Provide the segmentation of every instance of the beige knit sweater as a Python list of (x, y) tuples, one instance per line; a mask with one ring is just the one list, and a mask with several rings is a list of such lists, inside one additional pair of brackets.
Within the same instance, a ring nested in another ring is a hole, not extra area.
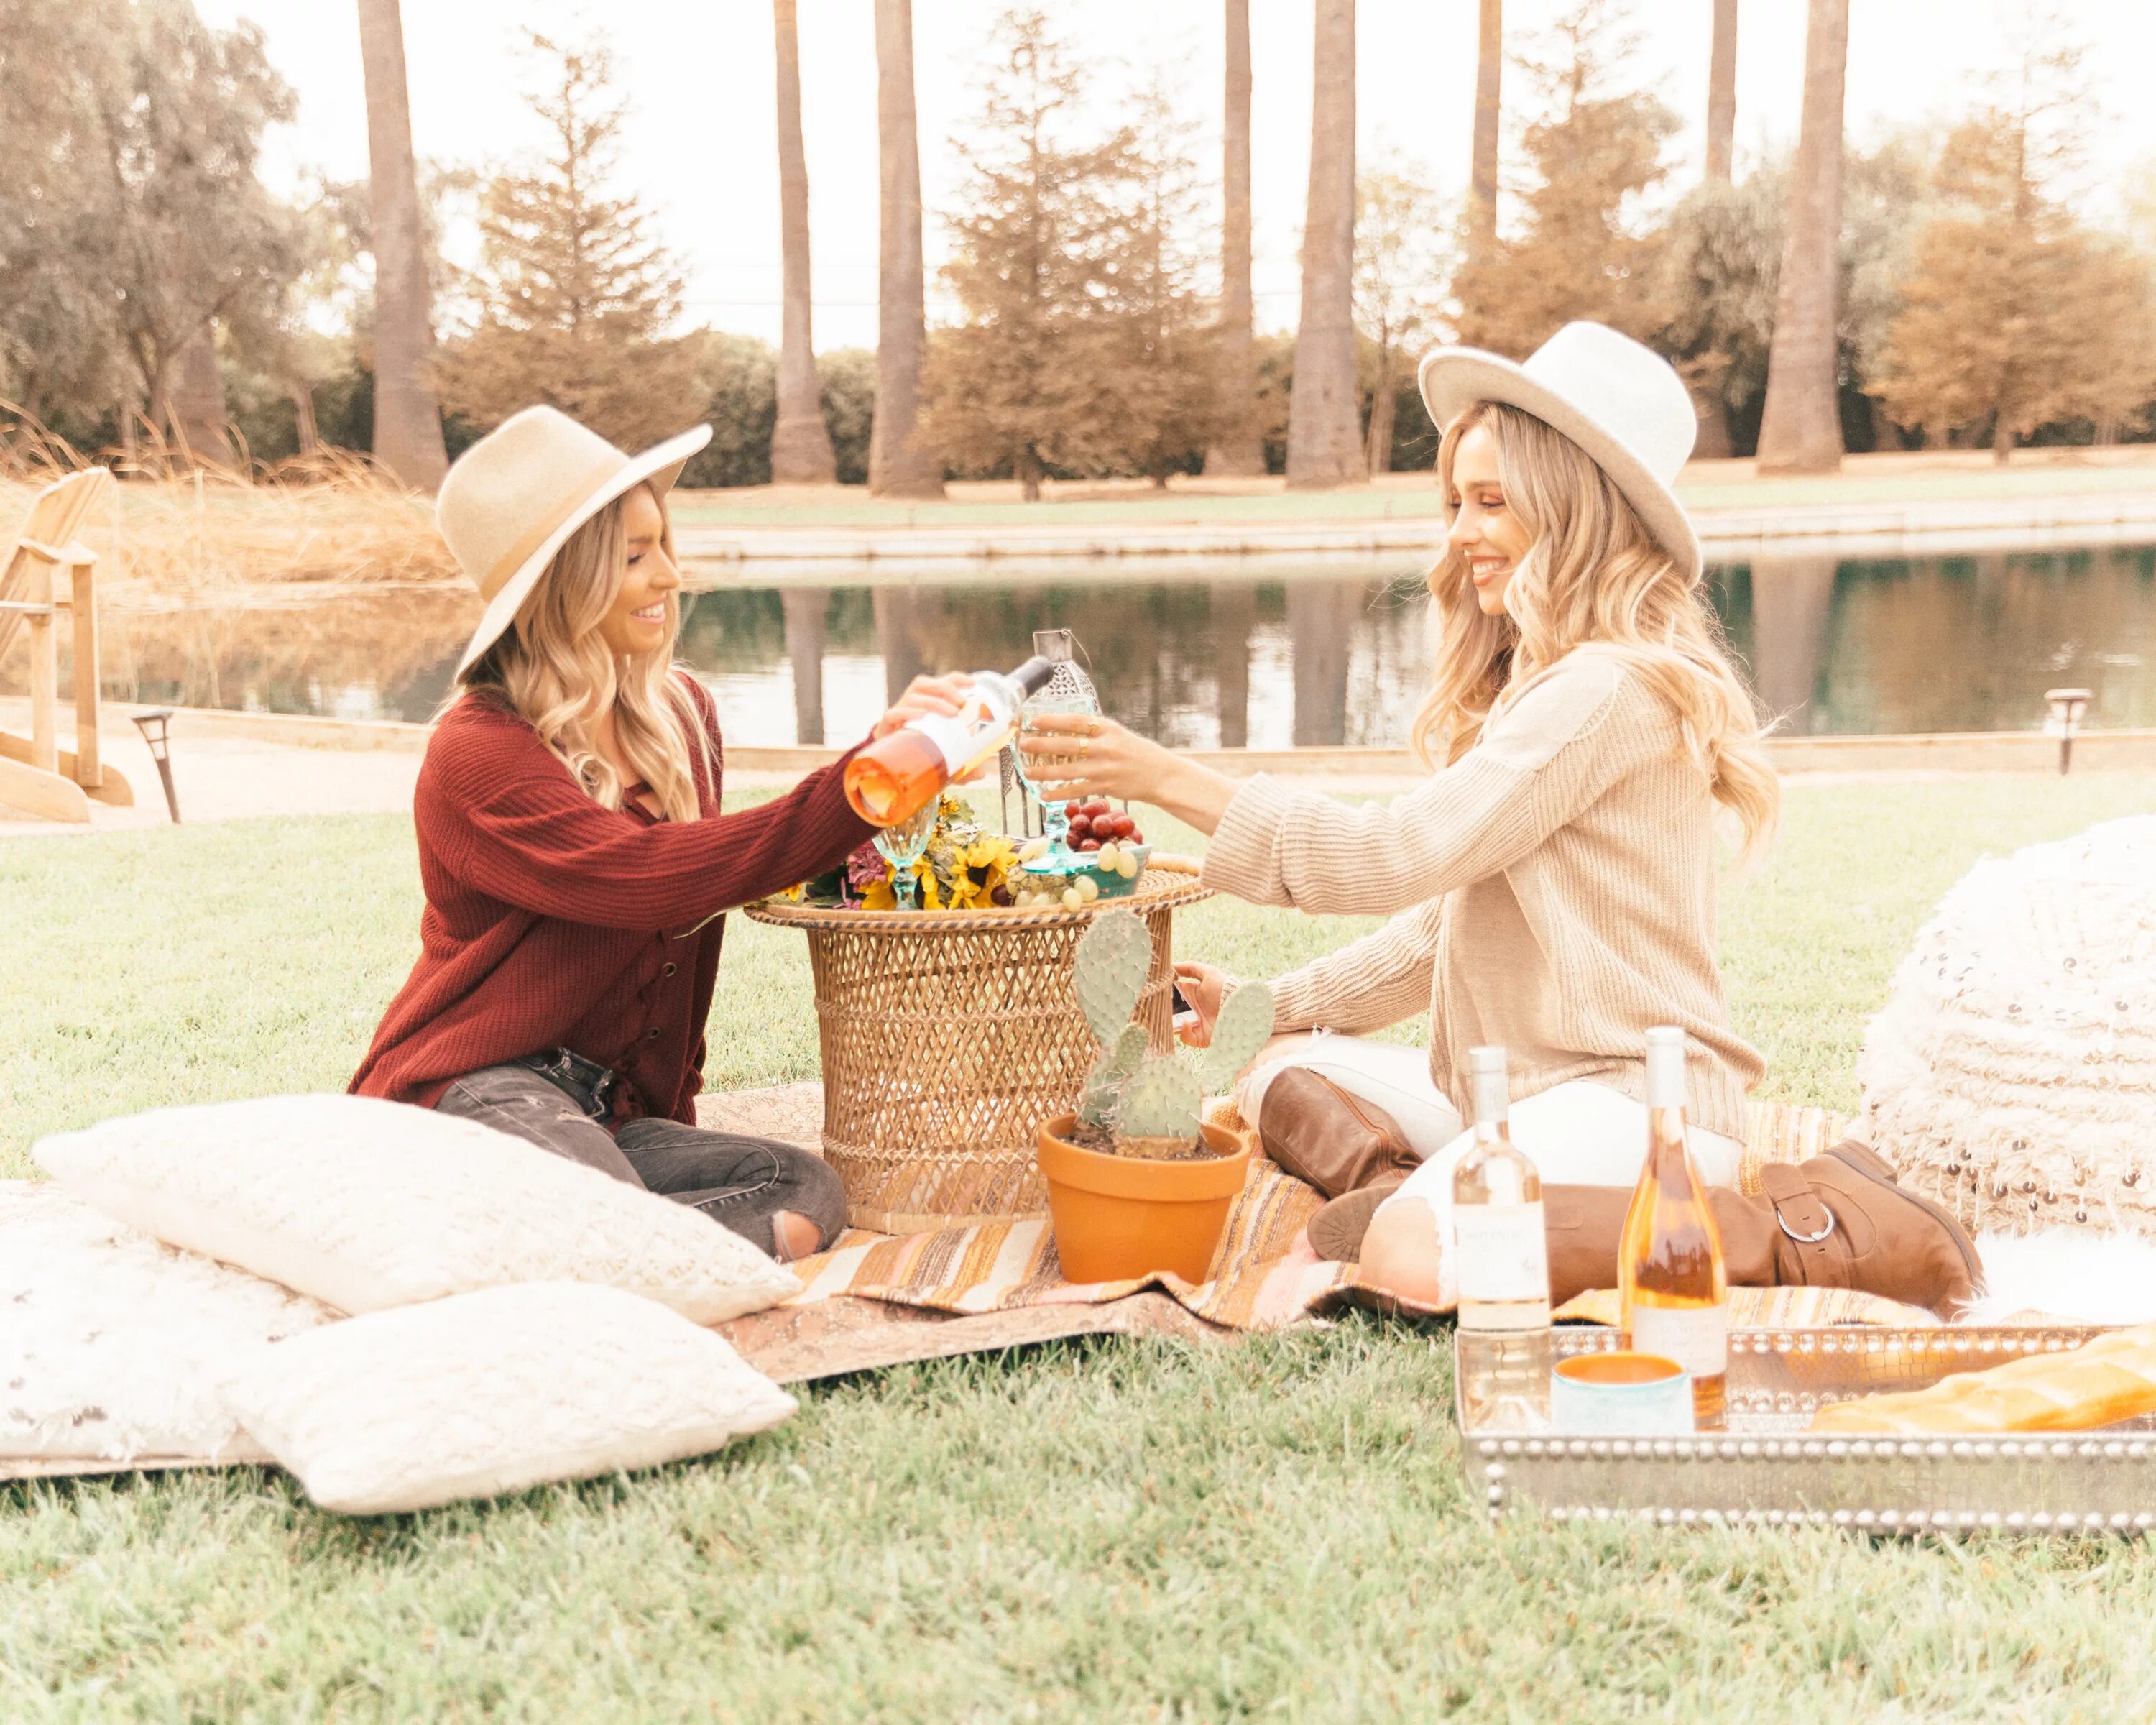
[(1465, 1116), (1470, 1106), (1469, 1049), (1493, 1042), (1507, 1048), (1516, 1099), (1582, 1077), (1643, 1095), (1645, 1031), (1659, 1023), (1682, 1026), (1689, 1037), (1689, 1118), (1701, 1127), (1743, 1140), (1745, 1091), (1764, 1070), (1760, 1055), (1733, 1034), (1716, 963), (1712, 809), (1707, 778), (1684, 750), (1674, 713), (1609, 649), (1578, 649), (1534, 680), (1486, 729), (1478, 746), (1420, 788), (1381, 805), (1295, 793), (1260, 774), (1237, 791), (1204, 859), (1206, 883), (1247, 900), (1323, 914), (1402, 913), (1381, 929), (1275, 982), (1279, 1028), (1370, 1031), (1430, 1009), (1432, 1078)]

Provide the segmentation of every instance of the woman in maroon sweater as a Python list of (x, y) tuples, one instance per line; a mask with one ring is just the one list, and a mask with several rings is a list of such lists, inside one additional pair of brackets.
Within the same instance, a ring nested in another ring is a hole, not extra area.
[[(832, 868), (871, 833), (843, 798), (840, 763), (812, 774), (784, 796), (735, 814), (720, 814), (722, 743), (709, 693), (670, 664), (680, 585), (662, 499), (708, 433), (704, 426), (633, 459), (551, 408), (521, 413), (467, 452), (444, 480), (436, 511), (444, 539), (490, 603), (458, 670), (461, 691), (438, 722), (418, 778), (413, 806), (425, 906), (420, 959), (386, 1014), (351, 1089), (472, 1117), (700, 1209), (783, 1260), (819, 1249), (843, 1226), (844, 1204), (835, 1175), (814, 1154), (790, 1144), (698, 1129), (694, 1118), (726, 910)], [(922, 679), (875, 726), (877, 736), (925, 711), (956, 711), (959, 683)]]

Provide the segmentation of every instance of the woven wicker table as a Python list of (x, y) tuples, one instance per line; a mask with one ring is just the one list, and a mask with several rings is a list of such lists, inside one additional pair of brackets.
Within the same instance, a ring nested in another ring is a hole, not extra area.
[(754, 921), (805, 930), (811, 954), (824, 1091), (824, 1154), (845, 1183), (852, 1225), (896, 1234), (1044, 1213), (1047, 1199), (1034, 1153), (1039, 1123), (1071, 1107), (1099, 1051), (1077, 1006), (1071, 976), (1076, 944), (1095, 915), (1117, 906), (1144, 916), (1152, 938), (1152, 967), (1137, 1013), (1159, 1050), (1169, 1047), (1172, 911), (1209, 896), (1193, 869), (1155, 860), (1130, 896), (1070, 911), (870, 911), (767, 902), (747, 907)]

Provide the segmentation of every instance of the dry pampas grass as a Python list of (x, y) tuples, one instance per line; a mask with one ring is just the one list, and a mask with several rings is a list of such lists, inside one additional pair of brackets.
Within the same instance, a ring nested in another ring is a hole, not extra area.
[(0, 533), (13, 534), (36, 492), (64, 474), (90, 465), (109, 465), (121, 479), (85, 526), (81, 536), (100, 555), (100, 595), (121, 606), (156, 607), (257, 586), (437, 583), (456, 579), (456, 567), (434, 527), (430, 501), (390, 482), (363, 457), (333, 449), (270, 465), (243, 459), (235, 468), (202, 465), (184, 471), (166, 447), (152, 439), (126, 458), (110, 451), (92, 461), (36, 423), (0, 405)]

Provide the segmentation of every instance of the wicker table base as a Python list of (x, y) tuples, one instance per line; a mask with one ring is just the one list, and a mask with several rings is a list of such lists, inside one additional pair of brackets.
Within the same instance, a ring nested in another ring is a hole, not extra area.
[(846, 1184), (850, 1224), (894, 1235), (1042, 1213), (1046, 1197), (1033, 1150), (1039, 1123), (1071, 1107), (1099, 1052), (1076, 1004), (1071, 978), (1075, 946), (1095, 915), (1118, 905), (1145, 916), (1152, 938), (1152, 968), (1136, 1015), (1161, 1050), (1168, 1047), (1172, 911), (1209, 895), (1193, 871), (1155, 860), (1132, 896), (1078, 911), (867, 911), (767, 903), (748, 907), (752, 919), (807, 932), (813, 967), (824, 1086), (824, 1154)]

